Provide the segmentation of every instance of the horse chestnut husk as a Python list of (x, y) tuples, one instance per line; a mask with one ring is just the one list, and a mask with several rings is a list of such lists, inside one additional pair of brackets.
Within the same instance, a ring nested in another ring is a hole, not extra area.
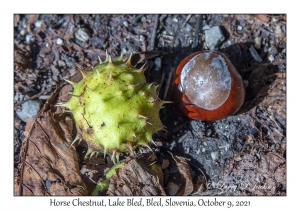
[(237, 112), (243, 104), (245, 96), (245, 87), (241, 76), (231, 62), (223, 53), (217, 52), (197, 52), (190, 55), (183, 60), (181, 62), (178, 66), (174, 75), (171, 95), (171, 99), (174, 103), (176, 107), (190, 118), (207, 121), (219, 120), (227, 117)]

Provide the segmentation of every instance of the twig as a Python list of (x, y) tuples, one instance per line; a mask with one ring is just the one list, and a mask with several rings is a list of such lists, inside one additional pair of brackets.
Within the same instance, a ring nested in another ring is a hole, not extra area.
[(189, 14), (186, 19), (182, 26), (180, 27), (183, 28), (184, 27), (187, 22), (188, 22), (191, 17), (191, 14)]
[(162, 37), (167, 39), (170, 40), (174, 40), (174, 37), (170, 35), (162, 35)]
[(134, 19), (133, 18), (132, 25), (135, 25), (143, 16), (143, 14), (139, 14), (141, 15), (137, 15)]
[[(165, 100), (168, 92), (169, 88), (173, 73), (174, 73), (175, 69), (175, 67), (171, 67), (170, 71), (169, 71), (166, 85), (164, 94), (163, 99), (164, 100)], [(174, 34), (174, 39), (173, 39), (169, 49), (169, 56), (170, 58), (173, 53), (173, 50), (177, 35), (177, 34), (179, 30), (179, 28), (176, 28), (176, 30)]]
[(159, 86), (158, 93), (160, 93), (161, 88), (163, 84), (165, 77), (165, 71), (163, 71), (162, 74), (162, 78)]
[(65, 29), (62, 36), (64, 39), (66, 31), (68, 30), (69, 24), (71, 20), (72, 17), (73, 19), (73, 15), (70, 15)]
[(262, 59), (257, 52), (253, 46), (252, 44), (251, 47), (249, 49), (250, 52), (253, 57), (256, 61), (260, 63), (260, 62), (264, 61)]
[(196, 48), (198, 46), (199, 38), (199, 32), (201, 31), (202, 25), (202, 16), (201, 14), (199, 15), (198, 16), (196, 20), (196, 26), (194, 39), (193, 43), (192, 48)]
[(154, 23), (153, 31), (152, 32), (151, 36), (150, 43), (147, 50), (150, 51), (154, 49), (155, 39), (156, 35), (156, 31), (158, 26), (159, 15), (156, 14), (154, 18), (155, 18)]
[(286, 34), (284, 33), (278, 33), (272, 32), (268, 30), (263, 27), (261, 27), (262, 32), (263, 31), (268, 35), (272, 34), (273, 35), (278, 36)]
[(30, 100), (32, 100), (44, 94), (45, 93), (49, 92), (53, 87), (51, 87), (41, 92), (26, 99), (14, 105), (14, 109), (18, 108), (17, 107)]
[(277, 45), (277, 46), (283, 41), (286, 36), (286, 35), (285, 33), (279, 41)]
[(14, 110), (18, 109), (17, 108), (17, 107), (30, 100), (32, 100), (44, 94), (45, 93), (49, 92), (53, 87), (51, 87), (41, 92), (26, 99), (14, 105)]
[(169, 72), (167, 81), (164, 94), (163, 100), (165, 100), (168, 92), (169, 88), (173, 73), (174, 73), (175, 69), (176, 68), (172, 67), (171, 68)]

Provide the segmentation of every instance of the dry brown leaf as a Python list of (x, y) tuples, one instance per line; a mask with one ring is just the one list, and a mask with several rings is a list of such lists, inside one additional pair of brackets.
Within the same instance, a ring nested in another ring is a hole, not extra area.
[(27, 21), (28, 25), (30, 25), (34, 23), (39, 19), (39, 15), (37, 14), (29, 14), (31, 15), (27, 15)]
[[(235, 158), (231, 159), (229, 165), (225, 167), (224, 174), (223, 173), (225, 184), (228, 185), (236, 185), (244, 183), (245, 188), (237, 188), (237, 191), (243, 195), (249, 195), (250, 192), (252, 196), (253, 195), (274, 195), (276, 192), (276, 188), (278, 188), (286, 186), (286, 161), (284, 157), (276, 152), (271, 152), (264, 154), (259, 154), (259, 159), (255, 158), (252, 154), (245, 154), (243, 153), (235, 154)], [(231, 190), (227, 190), (229, 195), (232, 193)], [(241, 179), (237, 179), (233, 177), (242, 177)], [(256, 153), (258, 155), (257, 151), (253, 150), (252, 152)]]
[(276, 76), (276, 80), (273, 83), (268, 92), (268, 94), (264, 99), (259, 105), (264, 107), (268, 109), (268, 111), (275, 113), (284, 118), (286, 118), (286, 81), (285, 74), (277, 73), (279, 74), (273, 74)]
[(132, 159), (128, 158), (126, 161), (125, 165), (115, 171), (117, 173), (110, 178), (110, 184), (108, 189), (107, 194), (113, 196), (162, 196), (166, 195), (161, 185), (160, 185), (158, 176), (154, 172), (150, 170), (145, 162), (141, 160)]
[(58, 93), (58, 89), (49, 99), (32, 124), (28, 122), (26, 131), (27, 133), (26, 143), (23, 147), (23, 170), (21, 171), (20, 184), (20, 191), (14, 194), (25, 195), (77, 195), (87, 195), (86, 187), (82, 179), (79, 168), (77, 154), (74, 146), (70, 146), (72, 139), (72, 128), (68, 127), (68, 120), (67, 115), (59, 114), (53, 114), (48, 105), (53, 104), (53, 103)]
[(194, 189), (192, 179), (190, 166), (189, 165), (184, 157), (177, 156), (173, 156), (173, 154), (169, 152), (176, 163), (178, 169), (181, 175), (181, 185), (176, 194), (178, 196), (184, 196), (188, 195), (192, 193)]
[(263, 14), (257, 14), (255, 15), (254, 15), (257, 19), (264, 23), (268, 23), (270, 20), (270, 19), (267, 15)]
[(170, 161), (167, 159), (163, 159), (163, 161), (161, 165), (162, 169), (164, 169), (168, 167), (169, 167)]

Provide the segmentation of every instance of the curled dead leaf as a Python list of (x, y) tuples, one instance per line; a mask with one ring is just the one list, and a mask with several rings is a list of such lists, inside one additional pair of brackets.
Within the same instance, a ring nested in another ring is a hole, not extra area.
[(140, 159), (138, 160), (128, 157), (124, 165), (120, 168), (116, 170), (116, 174), (111, 177), (109, 186), (107, 194), (113, 196), (162, 196), (166, 195), (159, 181), (159, 177), (150, 169), (146, 162)]
[(169, 152), (176, 163), (178, 169), (181, 175), (181, 185), (176, 194), (178, 196), (184, 196), (188, 195), (192, 193), (194, 189), (192, 179), (190, 166), (189, 165), (184, 157), (176, 156)]
[(66, 123), (57, 117), (63, 118), (63, 114), (55, 114), (50, 110), (50, 106), (54, 101), (60, 89), (60, 88), (54, 92), (32, 123), (28, 123), (26, 131), (27, 137), (24, 141), (22, 156), (22, 163), (21, 175), (18, 180), (19, 192), (15, 192), (16, 195), (77, 195), (87, 195), (86, 187), (82, 179), (79, 168), (77, 154), (75, 148), (70, 145), (72, 141), (72, 132)]

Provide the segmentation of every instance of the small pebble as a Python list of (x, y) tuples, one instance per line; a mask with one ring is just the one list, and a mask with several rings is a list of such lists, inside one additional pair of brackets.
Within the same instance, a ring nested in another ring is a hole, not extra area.
[(271, 46), (268, 50), (269, 54), (271, 55), (275, 55), (279, 52), (277, 52), (277, 48), (275, 46)]
[(84, 42), (90, 39), (90, 37), (88, 33), (87, 34), (86, 29), (82, 28), (80, 28), (77, 32), (76, 34), (75, 32), (75, 37), (79, 40), (83, 42)]
[(238, 31), (242, 31), (243, 27), (239, 25), (238, 24), (237, 29)]
[(159, 70), (161, 67), (161, 58), (159, 57), (157, 57), (154, 62), (155, 62), (155, 64)]
[(268, 45), (265, 45), (263, 51), (264, 49), (265, 54), (266, 53), (270, 50), (269, 49)]
[(49, 180), (46, 180), (45, 184), (48, 191), (50, 191), (52, 184), (53, 183)]
[(38, 20), (40, 21), (36, 21), (34, 24), (35, 28), (40, 28), (43, 22), (43, 20)]
[(272, 19), (272, 23), (273, 22), (275, 23), (279, 21), (279, 19), (275, 17), (273, 17)]
[(123, 21), (123, 23), (122, 24), (126, 27), (130, 26), (129, 25), (127, 21)]
[(58, 45), (62, 45), (63, 44), (63, 40), (59, 38), (56, 40), (56, 42)]
[(229, 46), (233, 44), (233, 42), (230, 38), (227, 42), (228, 47)]
[(57, 61), (59, 66), (62, 67), (64, 67), (66, 65), (64, 61), (60, 60)]
[(210, 29), (210, 26), (206, 24), (206, 25), (203, 26), (202, 30), (206, 30)]
[(211, 129), (207, 129), (206, 132), (206, 136), (209, 137), (210, 136), (212, 132)]
[(203, 154), (206, 150), (205, 148), (202, 148), (202, 149)]
[(247, 80), (243, 80), (244, 82), (245, 87), (247, 88), (249, 85), (249, 81)]
[(173, 196), (176, 195), (177, 191), (178, 193), (179, 186), (173, 182), (168, 182), (167, 187), (167, 193), (169, 196)]
[(211, 156), (214, 161), (218, 160), (220, 155), (218, 151), (214, 152), (213, 153), (212, 151)]
[(24, 36), (27, 31), (26, 29), (21, 29), (20, 31), (20, 35)]
[(141, 19), (142, 22), (146, 22), (146, 17), (144, 15)]
[(139, 36), (140, 41), (145, 41), (145, 37), (142, 35)]
[(268, 59), (271, 63), (275, 60), (275, 57), (272, 55), (270, 55), (269, 54)]
[(193, 27), (189, 24), (187, 22), (185, 29), (188, 33), (189, 32), (191, 31)]
[[(30, 100), (22, 104), (22, 109), (19, 113), (18, 110), (16, 113), (21, 120), (26, 123), (27, 121), (27, 119), (34, 119), (35, 117), (38, 113), (40, 109), (42, 102), (41, 100)], [(28, 98), (30, 96), (26, 95), (25, 96), (23, 99), (24, 100)]]
[(30, 34), (27, 34), (25, 37), (25, 42), (28, 44), (32, 43), (34, 41), (34, 37)]
[(260, 49), (261, 47), (262, 41), (262, 37), (256, 37), (254, 41), (254, 45), (256, 49)]
[(211, 183), (212, 188), (216, 188), (216, 183), (217, 182), (213, 181)]

